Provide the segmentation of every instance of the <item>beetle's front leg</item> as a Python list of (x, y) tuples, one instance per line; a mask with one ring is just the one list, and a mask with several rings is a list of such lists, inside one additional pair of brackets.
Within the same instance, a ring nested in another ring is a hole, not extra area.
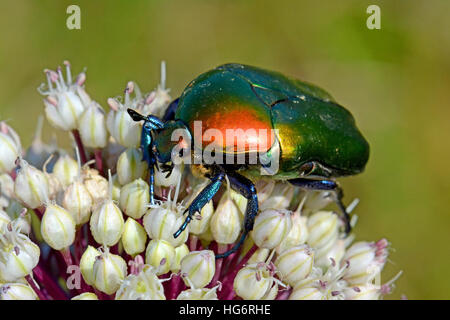
[(212, 199), (219, 189), (223, 182), (225, 176), (225, 172), (220, 172), (213, 177), (210, 182), (197, 196), (185, 211), (188, 212), (188, 216), (186, 218), (184, 222), (181, 226), (174, 234), (174, 238), (177, 238), (186, 228), (192, 219), (193, 215), (197, 212), (200, 212), (205, 205)]
[(253, 229), (255, 218), (259, 210), (256, 189), (254, 185), (250, 180), (243, 176), (237, 173), (233, 172), (227, 172), (228, 177), (232, 188), (244, 196), (248, 200), (245, 215), (244, 226), (244, 230), (238, 242), (228, 251), (222, 254), (216, 256), (216, 259), (226, 258), (226, 257), (235, 252), (236, 252), (243, 243), (247, 236), (249, 232)]
[(343, 195), (343, 191), (335, 181), (329, 180), (316, 180), (301, 178), (296, 178), (298, 179), (287, 180), (292, 184), (301, 188), (311, 190), (329, 190), (334, 192), (336, 197), (335, 196), (335, 201), (341, 212), (343, 216), (345, 225), (345, 230), (346, 234), (349, 234), (351, 230), (350, 220), (350, 216), (345, 207), (342, 201)]

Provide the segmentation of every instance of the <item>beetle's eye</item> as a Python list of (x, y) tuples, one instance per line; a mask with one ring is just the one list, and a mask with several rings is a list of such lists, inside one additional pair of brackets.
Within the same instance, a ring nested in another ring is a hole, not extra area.
[(316, 164), (313, 162), (308, 162), (304, 164), (300, 167), (300, 169), (301, 175), (305, 176), (310, 175), (313, 171), (314, 173), (315, 167), (316, 169)]

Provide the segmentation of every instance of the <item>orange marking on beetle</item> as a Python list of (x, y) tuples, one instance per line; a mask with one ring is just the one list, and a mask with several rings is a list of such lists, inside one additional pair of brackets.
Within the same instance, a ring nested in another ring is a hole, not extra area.
[(223, 148), (225, 153), (261, 152), (265, 152), (269, 150), (275, 141), (275, 134), (272, 129), (270, 119), (259, 116), (254, 110), (244, 109), (239, 107), (225, 112), (222, 110), (206, 116), (206, 120), (202, 120), (202, 137), (203, 147), (209, 145), (219, 148)]

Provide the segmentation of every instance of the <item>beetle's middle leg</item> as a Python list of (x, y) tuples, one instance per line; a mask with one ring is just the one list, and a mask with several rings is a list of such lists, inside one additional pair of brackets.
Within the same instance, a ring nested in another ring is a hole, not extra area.
[(248, 200), (245, 215), (244, 226), (244, 230), (238, 242), (228, 251), (220, 255), (216, 255), (216, 259), (224, 258), (237, 251), (243, 243), (249, 232), (253, 229), (255, 218), (258, 212), (258, 203), (256, 189), (254, 185), (250, 180), (239, 174), (235, 172), (227, 172), (227, 176), (229, 179), (232, 188), (244, 196)]
[(212, 178), (210, 183), (200, 192), (185, 211), (188, 212), (188, 216), (186, 218), (184, 222), (181, 226), (174, 234), (174, 238), (177, 238), (186, 228), (192, 219), (193, 215), (197, 212), (201, 212), (201, 209), (212, 199), (219, 189), (223, 182), (225, 176), (225, 172), (219, 172)]
[(345, 231), (347, 234), (350, 233), (351, 229), (350, 221), (350, 217), (342, 201), (343, 195), (342, 190), (336, 182), (331, 180), (316, 180), (301, 178), (296, 178), (298, 179), (287, 180), (292, 184), (299, 187), (310, 190), (329, 190), (335, 192), (336, 197), (335, 200), (336, 203), (343, 216), (345, 225)]

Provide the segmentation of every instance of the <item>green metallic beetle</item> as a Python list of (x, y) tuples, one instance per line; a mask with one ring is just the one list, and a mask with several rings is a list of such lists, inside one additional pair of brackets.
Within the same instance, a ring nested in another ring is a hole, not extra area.
[[(175, 154), (193, 162), (191, 168), (211, 180), (187, 208), (188, 214), (184, 223), (173, 237), (178, 237), (185, 229), (195, 213), (200, 212), (203, 207), (218, 191), (227, 176), (232, 188), (248, 199), (242, 236), (231, 250), (217, 257), (222, 259), (237, 250), (253, 227), (255, 217), (259, 211), (256, 190), (252, 180), (264, 175), (276, 180), (283, 180), (304, 189), (315, 190), (330, 190), (343, 216), (346, 233), (350, 232), (349, 214), (342, 202), (342, 191), (334, 179), (341, 176), (358, 174), (363, 171), (369, 156), (369, 145), (358, 129), (350, 112), (335, 102), (327, 92), (313, 85), (287, 77), (279, 73), (241, 64), (226, 64), (202, 74), (189, 83), (179, 98), (170, 104), (163, 119), (150, 115), (144, 116), (129, 108), (128, 113), (136, 121), (144, 120), (141, 139), (141, 148), (150, 170), (150, 196), (153, 204), (154, 169), (158, 162), (162, 165), (162, 169), (170, 174)], [(173, 134), (182, 131), (182, 136)]]

